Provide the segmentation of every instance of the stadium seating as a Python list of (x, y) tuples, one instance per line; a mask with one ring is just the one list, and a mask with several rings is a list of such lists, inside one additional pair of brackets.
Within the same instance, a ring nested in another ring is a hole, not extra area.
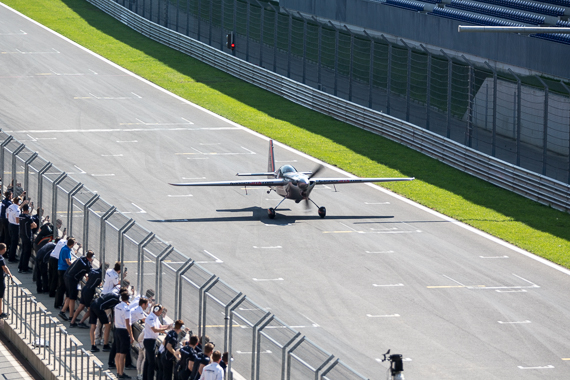
[(525, 25), (509, 21), (477, 14), (449, 8), (441, 8), (437, 7), (433, 10), (432, 14), (442, 17), (450, 18), (455, 20), (464, 21), (478, 25), (489, 26), (523, 26)]
[(505, 8), (498, 7), (491, 5), (473, 1), (465, 0), (452, 0), (448, 7), (474, 12), (499, 18), (508, 19), (534, 25), (542, 25), (545, 21), (545, 16), (542, 16), (526, 12)]
[(515, 9), (523, 10), (544, 15), (557, 16), (563, 16), (565, 12), (565, 8), (562, 7), (544, 4), (523, 0), (476, 0), (481, 2), (498, 5), (504, 7)]
[(420, 12), (424, 11), (425, 5), (420, 2), (409, 0), (387, 0), (386, 3), (388, 5), (399, 7), (411, 10), (419, 11)]

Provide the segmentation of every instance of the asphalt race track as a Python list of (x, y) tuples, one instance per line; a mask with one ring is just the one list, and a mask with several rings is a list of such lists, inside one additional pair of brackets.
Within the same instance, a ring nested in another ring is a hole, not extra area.
[[(266, 208), (275, 206), (281, 198), (263, 188), (232, 188), (174, 188), (168, 182), (235, 180), (235, 173), (267, 170), (267, 139), (184, 101), (140, 79), (0, 6), (0, 127), (114, 205), (148, 229), (197, 260), (211, 261), (203, 266), (321, 346), (370, 379), (385, 379), (386, 366), (377, 360), (389, 348), (404, 355), (406, 380), (462, 379), (568, 379), (570, 375), (569, 271), (547, 264), (519, 250), (372, 185), (321, 186), (312, 193), (315, 203), (327, 207), (327, 217), (320, 220), (314, 207), (307, 212), (303, 205), (285, 200), (273, 221), (267, 218)], [(276, 143), (277, 165), (290, 163), (303, 172), (316, 167), (315, 160)], [(328, 166), (319, 176), (344, 176)]]

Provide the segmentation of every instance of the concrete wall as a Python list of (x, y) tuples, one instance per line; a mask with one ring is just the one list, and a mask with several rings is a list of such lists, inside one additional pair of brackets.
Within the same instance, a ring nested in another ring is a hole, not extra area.
[(280, 0), (280, 5), (286, 8), (341, 22), (419, 42), (479, 57), (484, 59), (527, 69), (559, 78), (570, 78), (570, 45), (563, 44), (509, 33), (458, 33), (457, 29), (458, 25), (467, 25), (467, 23), (384, 5), (378, 2), (363, 0)]

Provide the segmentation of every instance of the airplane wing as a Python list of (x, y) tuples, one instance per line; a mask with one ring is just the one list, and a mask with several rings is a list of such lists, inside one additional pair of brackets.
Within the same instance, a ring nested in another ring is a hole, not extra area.
[(284, 179), (265, 179), (261, 180), (256, 180), (248, 181), (250, 180), (232, 181), (208, 182), (184, 183), (170, 183), (170, 185), (175, 186), (275, 186), (284, 185), (285, 183)]
[(332, 184), (353, 183), (379, 182), (411, 181), (416, 178), (312, 178), (310, 182), (316, 182), (316, 184)]

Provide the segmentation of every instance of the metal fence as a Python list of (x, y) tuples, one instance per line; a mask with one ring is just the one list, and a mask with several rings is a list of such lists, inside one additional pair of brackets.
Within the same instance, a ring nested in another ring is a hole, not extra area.
[[(270, 2), (234, 0), (115, 0), (118, 4), (151, 21), (293, 80), (357, 104), (397, 117), (493, 157), (565, 183), (570, 183), (570, 90), (565, 83), (534, 76), (520, 76), (512, 72), (498, 72), (488, 64), (475, 64), (463, 57), (453, 57), (442, 50), (428, 50), (421, 44), (412, 46), (401, 39), (393, 39), (371, 31), (351, 29), (291, 11)], [(226, 35), (229, 31), (235, 34), (235, 51), (226, 48)]]
[[(168, 309), (168, 315), (172, 320), (183, 319), (188, 327), (201, 336), (208, 335), (218, 348), (228, 351), (234, 358), (227, 366), (247, 379), (274, 378), (279, 374), (282, 380), (329, 379), (364, 379), (359, 374), (282, 322), (275, 316), (259, 307), (256, 303), (201, 266), (186, 254), (179, 251), (123, 214), (96, 194), (5, 133), (0, 131), (0, 174), (4, 185), (22, 183), (34, 205), (53, 221), (59, 218), (68, 235), (75, 237), (83, 246), (84, 251), (91, 249), (95, 251), (101, 263), (120, 261), (127, 279), (143, 294), (148, 289), (155, 289), (155, 299)], [(31, 324), (28, 311), (17, 309), (21, 303), (16, 298), (24, 297), (15, 285), (8, 301), (13, 320), (21, 324)], [(48, 349), (61, 363), (62, 346), (54, 345), (54, 338)], [(85, 353), (75, 345), (70, 356), (79, 361)], [(32, 327), (34, 339), (45, 336), (45, 332)], [(43, 307), (34, 313), (47, 313)], [(72, 369), (63, 362), (62, 368)]]
[(83, 344), (77, 340), (74, 336), (69, 334), (65, 327), (52, 314), (45, 306), (38, 302), (34, 296), (16, 279), (12, 279), (7, 285), (4, 301), (5, 307), (10, 315), (8, 320), (11, 326), (20, 337), (53, 373), (55, 377), (64, 379), (90, 380), (113, 379), (112, 373), (103, 370), (103, 364), (91, 353), (83, 348)]

